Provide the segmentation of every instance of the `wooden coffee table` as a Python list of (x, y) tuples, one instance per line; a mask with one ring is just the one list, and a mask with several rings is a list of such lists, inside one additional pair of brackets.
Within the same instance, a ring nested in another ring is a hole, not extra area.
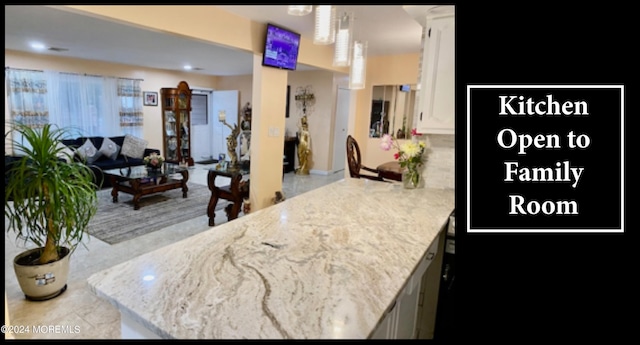
[[(129, 194), (133, 196), (134, 211), (140, 209), (139, 201), (143, 196), (175, 189), (181, 188), (183, 193), (183, 198), (186, 198), (188, 190), (187, 183), (189, 176), (187, 167), (181, 167), (175, 164), (165, 163), (161, 169), (155, 171), (151, 170), (144, 166), (138, 166), (116, 169), (105, 170), (103, 173), (108, 176), (113, 187), (111, 194), (114, 203), (118, 201), (118, 193), (121, 192)], [(174, 178), (177, 174), (181, 174), (181, 178)]]

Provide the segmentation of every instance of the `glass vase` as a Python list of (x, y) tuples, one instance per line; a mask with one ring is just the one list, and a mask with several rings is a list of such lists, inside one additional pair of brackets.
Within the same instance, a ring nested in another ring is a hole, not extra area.
[(409, 189), (424, 188), (425, 183), (424, 180), (424, 164), (420, 163), (413, 165), (409, 165), (403, 170), (402, 177), (402, 184), (405, 189)]

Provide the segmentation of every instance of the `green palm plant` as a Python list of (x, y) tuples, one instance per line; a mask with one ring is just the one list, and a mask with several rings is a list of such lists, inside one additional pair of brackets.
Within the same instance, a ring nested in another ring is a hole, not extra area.
[[(12, 138), (14, 150), (21, 158), (13, 163), (6, 173), (10, 176), (5, 189), (5, 218), (10, 222), (6, 232), (14, 231), (18, 240), (35, 243), (41, 250), (38, 260), (33, 264), (44, 264), (59, 260), (62, 246), (69, 248), (71, 252), (82, 242), (90, 221), (97, 211), (97, 198), (96, 189), (93, 183), (93, 171), (84, 163), (73, 160), (69, 153), (65, 153), (59, 143), (68, 131), (47, 123), (42, 128), (34, 129), (24, 124), (12, 123), (9, 131), (5, 133), (5, 139), (11, 133), (19, 134)], [(65, 154), (69, 161), (61, 159)]]

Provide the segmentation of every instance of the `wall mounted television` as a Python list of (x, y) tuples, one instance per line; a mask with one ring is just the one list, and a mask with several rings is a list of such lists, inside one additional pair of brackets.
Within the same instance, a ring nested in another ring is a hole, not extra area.
[(296, 70), (300, 43), (300, 34), (267, 22), (265, 42), (263, 54), (262, 65), (281, 69), (292, 70), (292, 71)]

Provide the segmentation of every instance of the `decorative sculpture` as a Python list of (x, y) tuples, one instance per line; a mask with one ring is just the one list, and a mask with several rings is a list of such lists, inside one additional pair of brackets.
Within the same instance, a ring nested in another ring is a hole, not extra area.
[(315, 102), (315, 98), (311, 86), (306, 86), (304, 87), (298, 87), (295, 96), (296, 105), (302, 112), (302, 116), (300, 120), (298, 139), (298, 149), (297, 151), (298, 155), (299, 167), (296, 171), (296, 174), (303, 175), (309, 175), (310, 159), (312, 152), (310, 146), (310, 135), (307, 118), (307, 114), (312, 112)]
[(219, 116), (219, 121), (231, 129), (231, 134), (226, 138), (227, 142), (227, 148), (230, 160), (229, 170), (234, 170), (238, 168), (239, 164), (238, 165), (237, 146), (237, 139), (240, 132), (240, 127), (235, 123), (233, 127), (226, 122), (226, 115), (224, 111), (220, 111)]
[(311, 155), (310, 140), (310, 136), (308, 128), (307, 117), (303, 116), (301, 119), (301, 124), (298, 139), (298, 153), (299, 167), (296, 171), (296, 174), (303, 175), (309, 175), (309, 160)]

